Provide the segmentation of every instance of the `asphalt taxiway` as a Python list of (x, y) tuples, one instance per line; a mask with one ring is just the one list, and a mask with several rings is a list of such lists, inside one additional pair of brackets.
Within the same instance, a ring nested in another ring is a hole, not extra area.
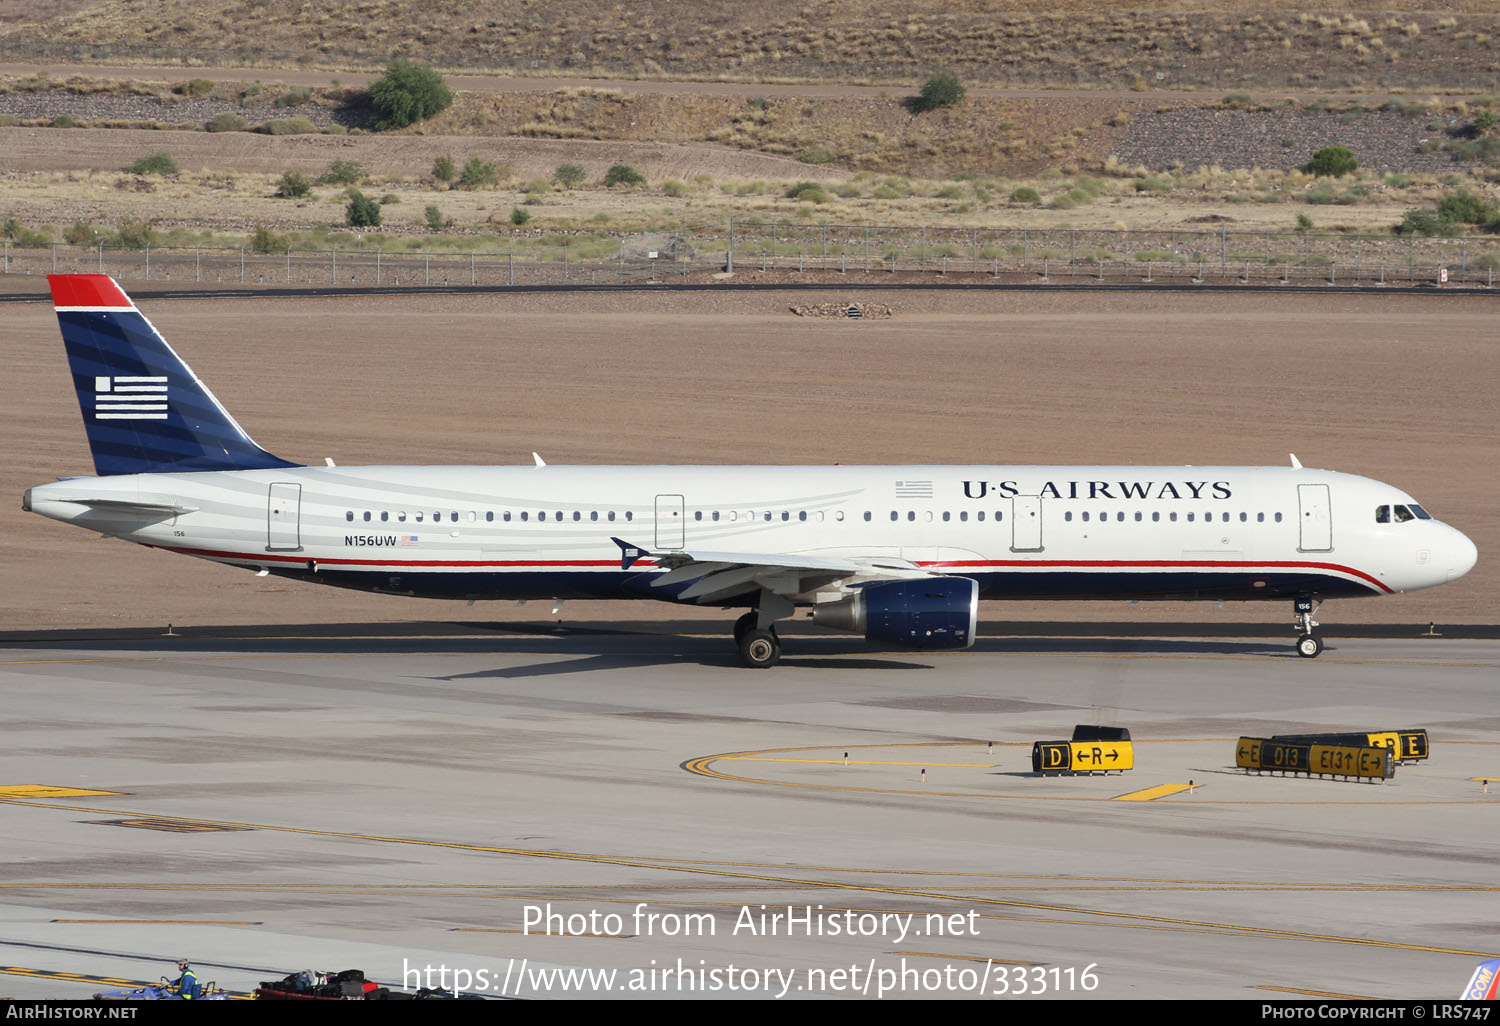
[[(234, 636), (0, 642), (0, 817), (0, 996), (85, 997), (110, 980), (154, 980), (185, 955), (219, 985), (238, 992), (294, 970), (360, 968), (383, 983), (442, 984), (505, 997), (630, 996), (922, 997), (1043, 990), (1046, 997), (1261, 999), (1308, 994), (1385, 998), (1452, 998), (1480, 959), (1500, 953), (1494, 869), (1500, 754), (1493, 698), (1500, 642), (1449, 638), (1333, 639), (1318, 660), (1297, 659), (1286, 638), (982, 638), (972, 651), (949, 654), (880, 653), (844, 636), (789, 637), (784, 663), (768, 673), (741, 669), (724, 637), (634, 630), (284, 634), (271, 627)], [(1381, 782), (1245, 774), (1232, 768), (1241, 734), (1418, 727), (1430, 731), (1432, 756)], [(1030, 742), (1066, 737), (1076, 722), (1128, 726), (1136, 742), (1134, 771), (1104, 776), (1040, 777), (1030, 773)]]

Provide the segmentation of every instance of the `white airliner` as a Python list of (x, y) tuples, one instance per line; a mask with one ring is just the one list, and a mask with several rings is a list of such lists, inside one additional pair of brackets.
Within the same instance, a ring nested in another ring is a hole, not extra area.
[(448, 599), (648, 598), (747, 610), (734, 627), (743, 663), (771, 667), (781, 656), (775, 622), (809, 606), (812, 621), (908, 649), (959, 649), (974, 644), (979, 598), (1284, 600), (1294, 603), (1298, 653), (1313, 658), (1323, 647), (1312, 612), (1323, 598), (1385, 595), (1440, 585), (1466, 574), (1477, 561), (1476, 545), (1395, 487), (1368, 478), (1292, 465), (1288, 467), (876, 466), (767, 467), (671, 466), (377, 467), (300, 466), (258, 447), (108, 276), (72, 274), (49, 279), (98, 477), (70, 477), (27, 490), (22, 508), (112, 537), (284, 577), (372, 591)]

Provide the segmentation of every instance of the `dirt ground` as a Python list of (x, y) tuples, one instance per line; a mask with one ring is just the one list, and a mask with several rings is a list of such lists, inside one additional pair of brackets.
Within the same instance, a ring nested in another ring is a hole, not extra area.
[[(1284, 464), (1292, 451), (1307, 465), (1369, 475), (1396, 484), (1475, 539), (1479, 566), (1455, 585), (1376, 601), (1329, 603), (1320, 616), (1332, 636), (1341, 622), (1500, 623), (1496, 394), (1500, 373), (1495, 301), (1490, 297), (960, 294), (865, 292), (835, 297), (789, 291), (775, 294), (426, 297), (155, 302), (145, 311), (254, 437), (280, 456), (307, 463), (528, 463), (535, 449), (551, 463), (959, 463)], [(546, 608), (428, 602), (300, 586), (91, 536), (18, 509), (22, 490), (61, 475), (92, 473), (51, 304), (0, 306), (0, 336), (7, 348), (0, 517), (0, 629), (423, 620), (545, 619)], [(1290, 622), (1290, 610), (1275, 604), (988, 603), (985, 618)], [(797, 319), (788, 307), (832, 299), (890, 304), (890, 320), (856, 322)], [(681, 618), (681, 608), (655, 603), (568, 603), (563, 620)]]

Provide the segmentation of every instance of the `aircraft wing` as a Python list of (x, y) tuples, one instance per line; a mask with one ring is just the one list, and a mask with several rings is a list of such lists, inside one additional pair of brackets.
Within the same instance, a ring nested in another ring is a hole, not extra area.
[(668, 571), (651, 579), (652, 588), (677, 589), (675, 599), (711, 605), (746, 593), (764, 590), (787, 597), (849, 579), (872, 580), (912, 579), (931, 576), (931, 572), (910, 562), (892, 557), (859, 558), (840, 556), (763, 553), (741, 553), (695, 550), (657, 553), (616, 538), (611, 539), (621, 548), (621, 569), (628, 569), (641, 559), (650, 559)]

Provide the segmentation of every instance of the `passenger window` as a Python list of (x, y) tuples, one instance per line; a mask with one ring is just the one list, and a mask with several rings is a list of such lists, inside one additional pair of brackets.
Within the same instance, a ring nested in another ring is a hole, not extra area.
[(870, 511), (865, 511), (863, 515), (863, 519), (867, 522), (871, 521), (872, 515)]
[(1073, 518), (1072, 511), (1067, 511), (1064, 515), (1065, 522), (1071, 522)]
[(772, 519), (772, 515), (771, 511), (765, 511), (763, 515), (763, 522), (770, 522)]
[(728, 512), (728, 519), (732, 522), (737, 521), (737, 511), (732, 510)]
[(416, 511), (414, 514), (414, 522), (422, 522), (424, 517), (423, 511)]
[(713, 511), (711, 514), (711, 520), (716, 522), (720, 519), (720, 515), (719, 511)]
[(346, 520), (350, 522), (354, 521), (354, 512), (351, 510), (346, 512)]
[(1152, 516), (1152, 522), (1155, 523), (1160, 521), (1160, 511), (1153, 511)]
[(1125, 519), (1125, 515), (1123, 511), (1116, 513), (1116, 518), (1117, 522), (1123, 522)]
[(890, 518), (893, 522), (899, 520), (899, 512), (892, 510), (890, 514)]
[(615, 511), (612, 510), (607, 512), (607, 520), (611, 522), (615, 521), (616, 517)]
[(1090, 519), (1090, 514), (1086, 511), (1082, 511), (1081, 516), (1082, 522), (1088, 523)]
[(546, 517), (545, 511), (539, 511), (538, 514), (538, 518), (537, 518), (539, 522), (544, 522)]
[(695, 511), (694, 516), (695, 521), (699, 521), (701, 522), (703, 518), (702, 511)]
[(1239, 515), (1240, 522), (1244, 523), (1248, 521), (1248, 514), (1242, 511)]
[(799, 511), (798, 520), (804, 523), (807, 519), (807, 515), (806, 511)]
[(627, 522), (633, 521), (633, 511), (626, 510), (624, 514), (624, 517)]
[(386, 511), (382, 511), (380, 514), (380, 518), (381, 522), (388, 522), (389, 518), (389, 513)]
[(362, 515), (363, 522), (371, 522), (371, 511), (364, 511)]
[[(598, 518), (598, 510), (594, 510), (590, 512), (590, 522), (597, 522)], [(701, 512), (700, 515), (701, 518)]]
[(520, 520), (524, 522), (528, 521), (529, 517), (529, 511), (520, 511)]
[(398, 522), (405, 522), (407, 517), (406, 511), (398, 511), (397, 516)]
[(470, 523), (477, 521), (477, 516), (476, 512), (471, 510), (467, 512), (467, 519)]
[(994, 519), (997, 523), (1003, 519), (1003, 512), (997, 510), (994, 514)]
[(1257, 523), (1263, 523), (1265, 519), (1264, 512), (1257, 512)]
[(1195, 514), (1191, 512), (1186, 514), (1186, 518), (1187, 522), (1194, 522)]
[[(844, 521), (844, 513), (841, 509), (835, 512), (835, 521), (840, 522)], [(868, 520), (868, 513), (866, 516)]]
[(1278, 523), (1282, 522), (1283, 516), (1279, 511), (1274, 514), (1274, 522)]
[(575, 523), (581, 521), (581, 512), (575, 510), (573, 513), (572, 518)]
[(494, 511), (486, 511), (486, 522), (494, 522)]
[(782, 521), (785, 522), (789, 521), (790, 516), (788, 511), (782, 511), (781, 516)]
[(985, 520), (985, 515), (984, 511), (976, 511), (976, 519), (981, 522)]
[(511, 521), (511, 512), (507, 510), (503, 514), (503, 519), (506, 523)]
[(1138, 511), (1134, 513), (1134, 520), (1137, 522), (1141, 522), (1143, 518), (1142, 512)]
[(942, 514), (942, 518), (943, 522), (949, 522), (951, 517), (951, 513), (945, 510)]
[(442, 518), (442, 515), (440, 511), (435, 511), (432, 516), (433, 522), (441, 522)]

